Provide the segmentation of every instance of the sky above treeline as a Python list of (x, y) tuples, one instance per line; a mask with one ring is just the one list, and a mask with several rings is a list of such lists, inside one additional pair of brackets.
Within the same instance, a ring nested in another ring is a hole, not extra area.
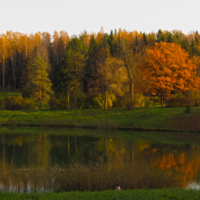
[(160, 29), (169, 31), (176, 30), (181, 30), (185, 35), (193, 31), (200, 31), (199, 18), (200, 20), (199, 4), (200, 4), (199, 0), (166, 0), (168, 1), (160, 0), (80, 0), (1, 0), (0, 25), (0, 34), (5, 33), (8, 31), (19, 32), (27, 34), (39, 32), (48, 32), (52, 35), (55, 29), (58, 32), (62, 30), (68, 32), (69, 36), (78, 35), (85, 30), (89, 33), (98, 33), (103, 26), (104, 32), (108, 33), (112, 30), (121, 28), (130, 31), (135, 31), (148, 33), (152, 32), (156, 32)]

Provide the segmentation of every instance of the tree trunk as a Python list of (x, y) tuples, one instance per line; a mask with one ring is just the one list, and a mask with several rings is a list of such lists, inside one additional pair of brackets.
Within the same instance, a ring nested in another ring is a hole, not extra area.
[(161, 107), (163, 107), (163, 98), (162, 94), (160, 98), (161, 102)]
[(161, 107), (163, 107), (163, 98), (164, 94), (163, 96), (163, 90), (161, 88), (160, 99), (161, 103)]
[(12, 67), (13, 75), (13, 79), (14, 87), (14, 91), (16, 88), (16, 84), (15, 71), (15, 64), (12, 54), (11, 57)]
[(4, 56), (3, 59), (3, 90), (5, 90), (5, 84), (4, 75), (5, 77), (4, 73), (5, 75), (5, 71), (4, 67), (5, 69), (4, 64)]
[(16, 88), (16, 80), (15, 73), (15, 69), (13, 69), (13, 75), (14, 87), (14, 92)]
[(75, 94), (75, 115), (77, 115), (77, 94)]
[(104, 109), (107, 110), (107, 88), (105, 91), (105, 96)]
[(132, 80), (130, 83), (130, 108), (131, 110), (134, 109), (134, 92), (133, 91), (134, 87), (134, 83)]
[(133, 90), (134, 84), (132, 75), (130, 70), (129, 67), (127, 60), (126, 54), (124, 50), (123, 49), (123, 54), (124, 58), (125, 66), (127, 70), (130, 81), (130, 103), (129, 108), (130, 110), (134, 109), (133, 98), (134, 98), (133, 95)]
[(108, 161), (107, 160), (107, 140), (108, 139), (104, 138), (105, 152), (104, 162)]
[(67, 95), (67, 111), (69, 111), (69, 92)]
[(41, 98), (40, 100), (40, 111), (41, 109)]
[[(41, 83), (41, 79), (39, 80), (40, 82), (39, 86), (39, 90), (40, 104), (40, 109), (41, 111), (41, 107), (42, 101), (41, 103), (42, 99), (42, 92)], [(41, 74), (41, 70), (40, 69), (42, 68), (39, 68), (39, 74)]]

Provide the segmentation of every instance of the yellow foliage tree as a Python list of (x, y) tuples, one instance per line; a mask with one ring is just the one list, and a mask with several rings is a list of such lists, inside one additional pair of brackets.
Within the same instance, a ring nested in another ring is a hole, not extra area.
[(105, 62), (99, 64), (97, 71), (98, 71), (99, 77), (96, 81), (96, 85), (104, 92), (105, 92), (105, 100), (104, 109), (107, 110), (108, 91), (113, 89), (116, 90), (116, 85), (118, 88), (119, 89), (123, 82), (127, 81), (128, 78), (126, 70), (124, 67), (124, 65), (123, 61), (120, 60), (115, 58), (107, 58), (105, 61)]

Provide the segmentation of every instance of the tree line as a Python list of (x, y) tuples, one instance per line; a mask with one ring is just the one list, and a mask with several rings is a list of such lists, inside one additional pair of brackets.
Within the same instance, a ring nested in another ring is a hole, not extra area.
[(77, 107), (95, 107), (95, 103), (106, 109), (114, 103), (119, 106), (126, 105), (129, 109), (133, 109), (136, 97), (141, 94), (143, 97), (158, 96), (163, 106), (163, 100), (168, 96), (192, 89), (199, 89), (200, 59), (200, 36), (198, 32), (192, 32), (186, 35), (179, 31), (175, 30), (171, 32), (160, 30), (156, 33), (129, 32), (125, 30), (111, 30), (110, 34), (106, 33), (102, 29), (96, 34), (92, 33), (90, 34), (85, 31), (78, 36), (69, 37), (66, 31), (54, 32), (53, 36), (46, 32), (27, 35), (21, 33), (9, 31), (5, 34), (0, 34), (0, 63), (1, 67), (0, 76), (0, 85), (4, 91), (7, 88), (22, 91), (23, 97), (32, 98), (38, 101), (40, 108), (51, 99), (51, 109), (69, 109), (73, 105), (76, 111)]

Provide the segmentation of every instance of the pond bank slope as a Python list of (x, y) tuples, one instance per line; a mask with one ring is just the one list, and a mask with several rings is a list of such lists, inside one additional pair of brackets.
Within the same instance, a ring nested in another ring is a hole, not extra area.
[(82, 109), (78, 110), (76, 117), (73, 110), (69, 111), (61, 110), (57, 111), (51, 110), (36, 110), (30, 111), (26, 110), (14, 111), (0, 111), (0, 125), (17, 126), (29, 125), (32, 126), (50, 126), (81, 127), (88, 127), (102, 129), (130, 129), (143, 130), (180, 131), (193, 131), (200, 132), (200, 107), (193, 107), (190, 109), (190, 113), (186, 113), (186, 107), (177, 107), (175, 108), (136, 108), (132, 111), (128, 111), (124, 108), (113, 108), (106, 111), (98, 109)]

